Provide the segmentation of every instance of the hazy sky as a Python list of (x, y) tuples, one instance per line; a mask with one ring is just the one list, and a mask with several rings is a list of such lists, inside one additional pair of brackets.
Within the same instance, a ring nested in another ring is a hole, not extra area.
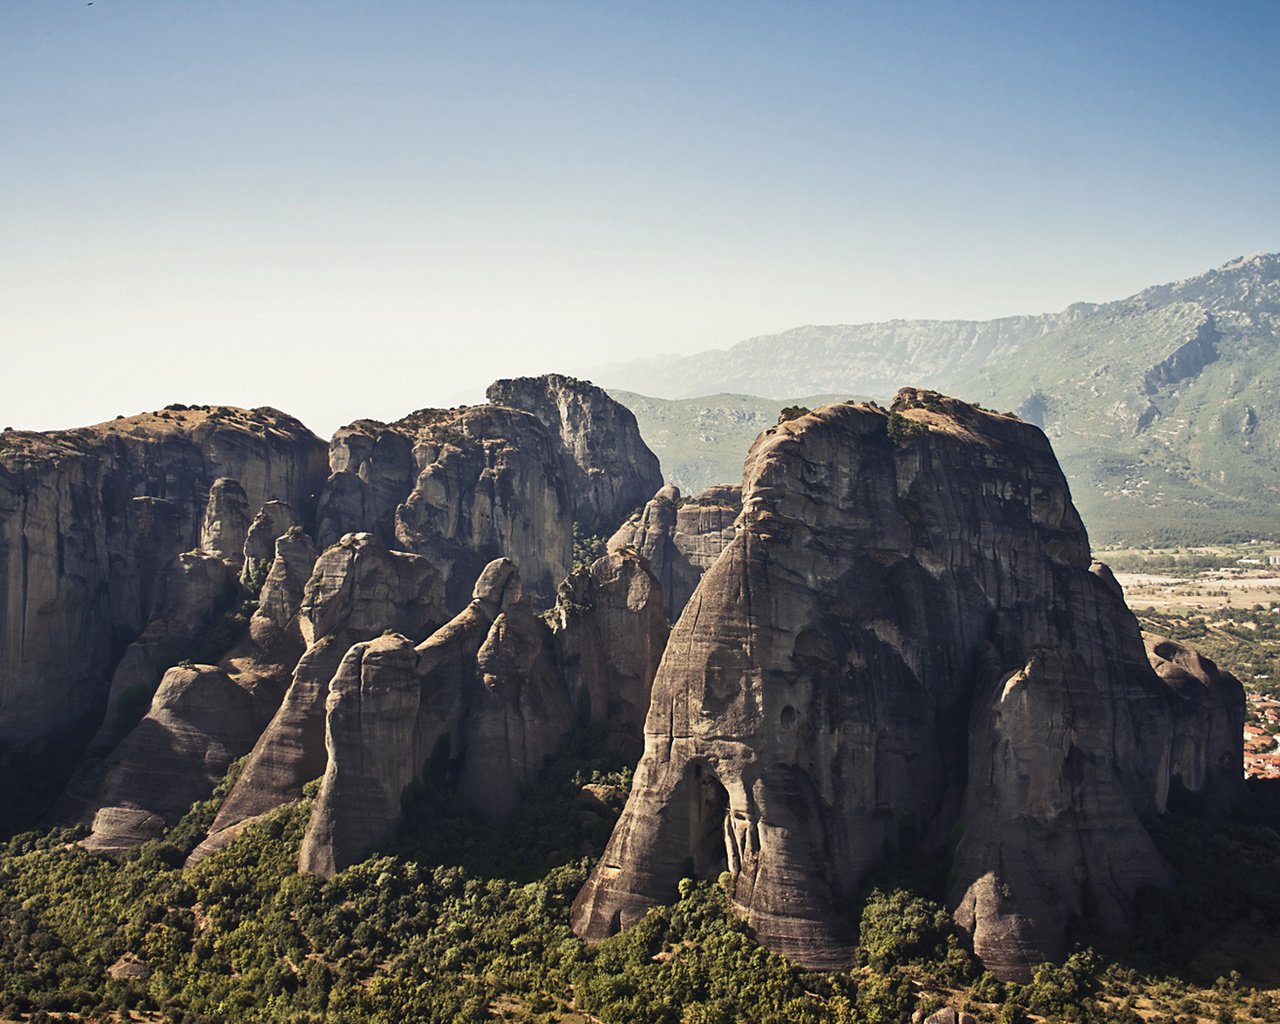
[(358, 415), (393, 417), (423, 405), (451, 404), (496, 376), (580, 368), (645, 354), (714, 348), (797, 325), (924, 317), (987, 317), (1115, 298), (1255, 251), (1280, 249), (1280, 1), (1037, 3), (570, 2), (201, 0), (0, 0), (0, 424), (41, 429), (77, 425), (175, 402), (280, 406), (324, 434)]

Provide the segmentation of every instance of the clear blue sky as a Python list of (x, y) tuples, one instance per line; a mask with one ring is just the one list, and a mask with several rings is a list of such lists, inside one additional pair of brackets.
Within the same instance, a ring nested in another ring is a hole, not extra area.
[(0, 21), (0, 422), (39, 429), (87, 423), (176, 401), (279, 405), (323, 433), (358, 415), (393, 417), (418, 406), (450, 403), (494, 376), (577, 368), (650, 352), (703, 350), (797, 325), (922, 317), (982, 318), (1113, 298), (1256, 251), (1280, 249), (1280, 10), (1278, 1), (823, 3), (326, 2), (322, 0), (2, 0)]

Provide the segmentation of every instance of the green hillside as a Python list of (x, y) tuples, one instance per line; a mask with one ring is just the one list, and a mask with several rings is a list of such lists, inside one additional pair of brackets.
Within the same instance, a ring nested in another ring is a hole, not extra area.
[[(633, 408), (647, 441), (661, 457), (668, 479), (687, 489), (737, 478), (749, 443), (786, 406), (866, 394), (886, 402), (901, 385), (925, 386), (1021, 415), (1043, 427), (1053, 443), (1095, 544), (1164, 544), (1276, 538), (1280, 531), (1280, 254), (1242, 258), (1191, 279), (1153, 287), (1117, 303), (1073, 305), (1059, 314), (984, 322), (906, 321), (854, 326), (806, 327), (687, 357), (660, 358), (595, 371), (597, 381), (652, 388), (661, 398), (614, 390), (614, 395)], [(696, 387), (721, 390), (727, 385), (765, 398), (740, 394), (687, 397)]]

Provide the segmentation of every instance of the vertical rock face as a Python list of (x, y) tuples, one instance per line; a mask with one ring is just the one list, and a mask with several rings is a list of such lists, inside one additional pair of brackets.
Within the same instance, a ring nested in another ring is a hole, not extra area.
[(416, 412), (390, 425), (364, 419), (338, 431), (330, 447), (331, 476), (320, 499), (318, 538), (326, 546), (348, 531), (367, 530), (387, 544), (423, 555), (444, 567), (448, 605), (457, 610), (466, 604), (475, 575), (492, 559), (508, 555), (518, 561), (531, 601), (542, 608), (554, 602), (555, 587), (571, 565), (574, 523), (588, 535), (610, 531), (662, 483), (656, 457), (643, 443), (632, 414), (594, 386), (565, 377), (553, 376), (498, 382), (489, 389), (490, 405)]
[(201, 530), (200, 549), (218, 557), (239, 572), (243, 566), (244, 550), (250, 522), (249, 498), (237, 479), (221, 478), (215, 480), (210, 490)]
[(296, 510), (285, 501), (272, 500), (264, 503), (248, 527), (243, 547), (243, 579), (248, 580), (257, 572), (269, 569), (274, 560), (276, 551), (276, 540), (295, 527), (301, 529), (301, 519)]
[(558, 442), (534, 416), (502, 407), (483, 406), (465, 410), (446, 422), (425, 426), (413, 450), (420, 469), (412, 490), (396, 510), (396, 536), (399, 546), (428, 557), (445, 572), (447, 599), (451, 608), (461, 607), (469, 597), (472, 583), (489, 560), (508, 555), (522, 565), (529, 594), (540, 607), (552, 603), (556, 585), (571, 566), (573, 506)]
[(327, 766), (300, 855), (300, 869), (328, 876), (359, 860), (391, 833), (401, 817), (400, 797), (408, 783), (421, 776), (428, 761), (454, 778), (463, 796), (481, 815), (496, 821), (507, 816), (573, 726), (575, 714), (569, 690), (555, 669), (549, 628), (528, 609), (515, 563), (503, 558), (487, 566), (476, 583), (470, 605), (415, 649), (403, 636), (386, 636), (351, 648), (331, 682), (326, 705)]
[(177, 554), (197, 546), (211, 486), (219, 477), (238, 480), (252, 508), (273, 497), (306, 509), (324, 476), (324, 445), (297, 421), (271, 409), (175, 408), (71, 431), (40, 434), (7, 431), (0, 440), (0, 751), (0, 790), (13, 791), (33, 751), (101, 717), (112, 672), (125, 644), (140, 635), (147, 623), (167, 566)]
[(205, 798), (226, 772), (231, 761), (249, 748), (261, 727), (250, 694), (235, 684), (221, 667), (200, 665), (175, 667), (166, 672), (145, 719), (113, 751), (106, 770), (99, 773), (101, 788), (89, 835), (81, 844), (95, 853), (118, 854), (159, 835), (177, 821), (195, 800)]
[(1191, 648), (1177, 641), (1143, 632), (1143, 638), (1147, 654), (1153, 668), (1174, 694), (1174, 733), (1170, 773), (1183, 789), (1206, 796), (1212, 806), (1229, 807), (1240, 805), (1245, 795), (1241, 764), (1245, 707), (1243, 686), (1237, 678)]
[[(249, 635), (216, 666), (181, 663), (167, 671), (151, 699), (143, 717), (118, 744), (110, 715), (57, 808), (58, 819), (88, 825), (92, 832), (83, 845), (98, 852), (116, 854), (158, 836), (177, 821), (193, 801), (205, 798), (233, 760), (250, 749), (280, 704), (293, 666), (304, 650), (297, 620), (304, 583), (316, 556), (308, 537), (298, 532), (282, 536), (276, 543), (277, 556), (261, 592), (260, 606), (250, 621)], [(230, 567), (210, 554), (192, 553), (180, 557), (176, 567), (191, 559), (201, 566), (216, 566), (229, 583)], [(204, 612), (209, 607), (198, 600), (195, 607)], [(127, 653), (121, 669), (132, 663)], [(148, 628), (147, 637), (164, 619)]]
[(553, 624), (558, 659), (575, 703), (588, 719), (607, 729), (611, 745), (632, 762), (641, 754), (644, 721), (649, 705), (652, 684), (667, 638), (668, 628), (662, 588), (633, 548), (610, 553), (567, 577), (560, 587)]
[(896, 851), (918, 845), (941, 851), (957, 835), (950, 877), (951, 901), (980, 958), (1002, 977), (1023, 976), (1029, 965), (1061, 953), (1066, 924), (1090, 908), (1107, 924), (1124, 926), (1136, 887), (1166, 880), (1167, 870), (1139, 823), (1138, 813), (1164, 806), (1174, 721), (1170, 693), (1150, 669), (1136, 623), (1111, 581), (1091, 571), (1088, 542), (1046, 438), (1030, 425), (929, 393), (905, 390), (889, 414), (875, 406), (831, 405), (765, 431), (748, 455), (738, 533), (704, 577), (673, 631), (655, 681), (633, 792), (603, 858), (574, 904), (573, 925), (587, 939), (609, 935), (671, 897), (685, 872), (734, 874), (734, 901), (763, 943), (815, 968), (848, 965), (853, 949), (852, 914), (865, 873)]
[[(388, 630), (421, 637), (443, 618), (443, 595), (439, 574), (427, 560), (404, 552), (390, 551), (371, 533), (349, 534), (319, 557), (306, 584), (296, 618), (296, 628), (306, 648), (297, 662), (282, 702), (253, 747), (249, 760), (219, 811), (208, 837), (192, 857), (202, 859), (234, 839), (249, 821), (299, 796), (303, 785), (325, 771), (325, 703), (330, 682), (349, 649)], [(271, 573), (289, 571), (279, 558)]]
[(663, 483), (658, 460), (643, 442), (633, 413), (588, 382), (555, 374), (496, 381), (486, 393), (490, 402), (531, 413), (558, 437), (569, 458), (569, 483), (576, 505), (576, 518), (584, 534), (601, 535), (613, 530), (624, 515), (641, 506)]
[(608, 541), (609, 551), (634, 548), (647, 559), (664, 592), (668, 619), (674, 622), (680, 615), (705, 571), (712, 565), (733, 537), (741, 507), (741, 486), (717, 484), (682, 502), (679, 488), (669, 485), (660, 489), (641, 511), (631, 516)]
[(332, 680), (326, 703), (326, 744), (328, 762), (300, 853), (300, 870), (329, 877), (363, 858), (373, 844), (390, 835), (399, 819), (401, 795), (415, 776), (414, 732), (421, 695), (413, 644), (403, 636), (391, 634), (350, 647)]
[(99, 755), (111, 749), (144, 711), (166, 669), (182, 656), (205, 624), (226, 606), (235, 590), (234, 578), (226, 562), (214, 554), (194, 550), (177, 555), (164, 576), (164, 585), (146, 629), (125, 652), (112, 676), (104, 719), (88, 749)]

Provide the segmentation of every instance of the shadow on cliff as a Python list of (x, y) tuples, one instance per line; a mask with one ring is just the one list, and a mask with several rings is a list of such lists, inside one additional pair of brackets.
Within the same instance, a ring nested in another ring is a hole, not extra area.
[(487, 822), (458, 794), (449, 764), (439, 756), (428, 762), (424, 774), (426, 781), (413, 783), (402, 796), (403, 824), (382, 852), (424, 864), (459, 866), (474, 876), (526, 882), (536, 880), (554, 868), (600, 856), (624, 805), (631, 784), (632, 766), (608, 752), (603, 733), (594, 727), (581, 727), (569, 736), (556, 759), (547, 765), (513, 817), (502, 823)]
[(1136, 901), (1137, 925), (1134, 939), (1122, 941), (1097, 937), (1093, 944), (1121, 965), (1154, 976), (1172, 976), (1205, 987), (1238, 971), (1241, 985), (1268, 988), (1280, 987), (1280, 780), (1252, 780), (1248, 787), (1248, 802), (1234, 820), (1226, 821), (1197, 814), (1195, 806), (1180, 806), (1165, 815), (1148, 817), (1144, 822), (1162, 855), (1177, 870), (1178, 882), (1171, 890), (1143, 890)]

